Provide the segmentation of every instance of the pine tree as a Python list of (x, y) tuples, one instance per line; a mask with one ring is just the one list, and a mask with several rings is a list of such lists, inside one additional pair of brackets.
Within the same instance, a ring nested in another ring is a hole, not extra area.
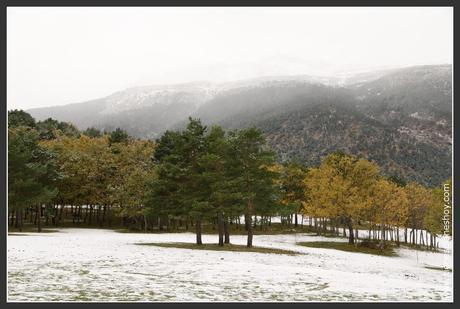
[(23, 209), (27, 207), (35, 207), (37, 215), (37, 227), (39, 232), (41, 232), (40, 218), (42, 205), (53, 200), (57, 193), (57, 189), (53, 186), (59, 175), (55, 163), (55, 154), (45, 148), (40, 146), (37, 132), (33, 129), (21, 126), (8, 129), (8, 205), (13, 209)]
[(249, 128), (242, 130), (231, 132), (230, 139), (232, 150), (231, 154), (236, 163), (234, 166), (238, 169), (237, 178), (236, 178), (243, 203), (246, 205), (245, 210), (245, 222), (248, 234), (247, 243), (247, 247), (252, 247), (253, 239), (253, 232), (252, 217), (258, 209), (262, 208), (262, 205), (274, 204), (278, 197), (274, 180), (276, 177), (276, 173), (270, 170), (270, 166), (274, 163), (274, 153), (266, 149), (265, 140), (260, 130), (256, 128)]

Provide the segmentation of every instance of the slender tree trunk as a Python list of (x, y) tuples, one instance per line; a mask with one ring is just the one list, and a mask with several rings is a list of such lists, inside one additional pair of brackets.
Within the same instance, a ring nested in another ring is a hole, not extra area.
[(385, 246), (385, 225), (386, 224), (382, 223), (380, 225), (380, 232), (382, 236), (381, 235), (380, 246), (379, 244), (380, 250), (383, 250)]
[(19, 231), (22, 232), (23, 220), (23, 210), (20, 210), (20, 214), (19, 225)]
[(17, 210), (16, 209), (15, 214), (14, 226), (16, 229), (19, 228), (19, 210)]
[(82, 210), (81, 206), (82, 208), (81, 204), (80, 206), (78, 206), (77, 220), (77, 224), (81, 223), (80, 222), (81, 216), (81, 208)]
[(43, 231), (41, 229), (41, 220), (40, 216), (41, 214), (41, 210), (40, 212), (41, 205), (37, 205), (36, 207), (37, 215), (37, 231), (39, 232)]
[(63, 216), (63, 214), (65, 206), (63, 203), (61, 203), (60, 208), (59, 214), (57, 222), (57, 224), (61, 224)]
[(229, 244), (230, 242), (229, 226), (228, 222), (228, 218), (225, 218), (224, 223), (224, 237), (225, 235), (224, 243)]
[(251, 222), (252, 218), (253, 208), (253, 203), (252, 198), (249, 198), (247, 208), (247, 214), (245, 220), (246, 221), (248, 222), (247, 247), (252, 247), (253, 243), (253, 230)]
[(349, 236), (349, 244), (354, 244), (355, 240), (354, 242), (354, 232), (352, 224), (351, 219), (348, 219), (347, 226), (348, 224)]
[(89, 222), (88, 221), (88, 216), (90, 208), (89, 205), (85, 205), (85, 213), (83, 221), (85, 223)]
[(198, 245), (202, 245), (202, 228), (201, 217), (200, 219), (196, 219), (196, 225), (195, 223), (196, 233), (196, 244)]
[(217, 217), (218, 225), (219, 245), (220, 246), (224, 246), (224, 224), (222, 216), (222, 212), (220, 211), (218, 211)]
[(92, 222), (93, 209), (93, 205), (89, 205), (89, 211), (88, 224), (91, 224)]
[(101, 206), (99, 205), (97, 205), (96, 216), (96, 224), (98, 224), (99, 226), (100, 222), (100, 212)]

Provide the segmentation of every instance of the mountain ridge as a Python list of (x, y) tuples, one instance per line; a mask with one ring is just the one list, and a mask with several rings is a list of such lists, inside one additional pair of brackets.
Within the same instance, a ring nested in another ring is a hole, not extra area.
[[(224, 83), (195, 82), (172, 85), (160, 85), (133, 87), (96, 100), (51, 108), (31, 109), (30, 113), (39, 120), (50, 117), (63, 121), (71, 122), (81, 129), (91, 126), (101, 129), (112, 130), (120, 126), (133, 136), (152, 139), (158, 138), (166, 129), (182, 129), (189, 116), (199, 118), (208, 125), (219, 124), (230, 130), (252, 125), (261, 128), (281, 161), (296, 157), (310, 165), (318, 164), (322, 156), (332, 151), (340, 150), (360, 155), (378, 162), (388, 174), (398, 174), (408, 179), (431, 185), (438, 184), (451, 174), (450, 162), (452, 147), (452, 65), (424, 65), (360, 73), (346, 77), (330, 78), (306, 75), (284, 76), (269, 76)], [(433, 162), (432, 156), (444, 162)]]

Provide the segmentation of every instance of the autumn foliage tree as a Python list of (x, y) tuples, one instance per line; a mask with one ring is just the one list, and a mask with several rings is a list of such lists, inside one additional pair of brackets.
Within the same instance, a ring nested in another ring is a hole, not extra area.
[(372, 203), (371, 190), (376, 181), (379, 174), (378, 166), (364, 159), (357, 158), (353, 156), (339, 153), (334, 153), (325, 158), (319, 167), (309, 171), (309, 177), (306, 178), (305, 183), (308, 194), (306, 198), (305, 208), (307, 212), (313, 211), (317, 215), (335, 218), (339, 218), (348, 229), (349, 233), (349, 243), (354, 244), (354, 233), (353, 228), (360, 220), (364, 219), (366, 210), (371, 207)]

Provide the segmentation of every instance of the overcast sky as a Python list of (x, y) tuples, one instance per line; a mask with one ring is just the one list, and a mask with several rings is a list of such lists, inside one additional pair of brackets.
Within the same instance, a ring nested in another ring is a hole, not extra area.
[(131, 86), (174, 83), (204, 80), (220, 82), (266, 75), (289, 75), (294, 74), (333, 75), (341, 72), (377, 67), (424, 64), (453, 63), (453, 10), (449, 8), (276, 8), (39, 8), (9, 8), (7, 12), (7, 89), (8, 109), (39, 107), (79, 102), (102, 97)]

